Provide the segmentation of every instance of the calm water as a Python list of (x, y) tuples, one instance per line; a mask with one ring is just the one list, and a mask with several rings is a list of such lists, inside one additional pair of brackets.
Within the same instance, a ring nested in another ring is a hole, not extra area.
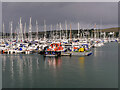
[(3, 88), (117, 88), (118, 86), (118, 45), (116, 42), (112, 42), (112, 43), (105, 44), (105, 46), (98, 48), (94, 48), (93, 51), (94, 54), (90, 56), (83, 57), (73, 56), (71, 57), (67, 56), (55, 58), (44, 58), (43, 56), (35, 54), (31, 55), (2, 55), (2, 79), (3, 77), (2, 84)]

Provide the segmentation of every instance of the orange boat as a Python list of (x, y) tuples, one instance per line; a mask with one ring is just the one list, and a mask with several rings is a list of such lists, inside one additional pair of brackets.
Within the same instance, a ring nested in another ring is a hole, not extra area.
[(61, 50), (63, 50), (63, 48), (61, 44), (62, 43), (52, 43), (49, 48), (45, 50), (45, 52), (44, 56), (60, 56), (61, 54)]

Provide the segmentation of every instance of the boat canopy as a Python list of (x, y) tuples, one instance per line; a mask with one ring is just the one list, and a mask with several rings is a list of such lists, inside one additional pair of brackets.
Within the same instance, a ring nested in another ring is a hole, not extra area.
[(88, 49), (88, 44), (82, 44), (82, 46), (86, 46)]

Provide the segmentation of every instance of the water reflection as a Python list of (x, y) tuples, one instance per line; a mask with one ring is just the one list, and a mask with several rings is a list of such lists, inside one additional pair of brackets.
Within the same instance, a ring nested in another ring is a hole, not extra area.
[(97, 50), (98, 49), (94, 48), (94, 56), (97, 57)]
[[(111, 86), (108, 88), (116, 88), (118, 78), (117, 77), (117, 52), (116, 53), (117, 48), (115, 46), (114, 48), (110, 47), (103, 47), (101, 48), (94, 48), (93, 50), (94, 54), (90, 56), (82, 57), (78, 57), (74, 56), (70, 57), (65, 56), (67, 57), (48, 58), (50, 57), (43, 58), (43, 56), (39, 55), (31, 54), (33, 55), (20, 55), (16, 54), (12, 55), (2, 55), (2, 71), (3, 77), (2, 75), (3, 88), (37, 88), (61, 87), (70, 87), (75, 88), (73, 87), (88, 88), (97, 88), (101, 87), (102, 88), (106, 88), (106, 86)], [(100, 77), (102, 78), (97, 78)], [(94, 85), (95, 87), (92, 86)]]
[[(39, 73), (41, 73), (41, 71), (46, 68), (47, 69), (53, 68), (53, 75), (57, 76), (56, 75), (56, 68), (59, 69), (60, 69), (60, 68), (62, 64), (62, 62), (61, 57), (54, 57), (56, 58), (51, 57), (47, 57), (43, 59), (42, 60), (42, 56), (38, 55), (34, 56), (35, 55), (28, 55), (30, 56), (24, 55), (4, 55), (2, 61), (3, 59), (3, 67), (2, 71), (3, 69), (3, 74), (5, 75), (9, 75), (8, 77), (11, 81), (10, 87), (13, 87), (11, 86), (15, 85), (16, 82), (20, 83), (19, 86), (22, 87), (23, 87), (25, 82), (27, 82), (24, 80), (28, 80), (31, 87), (34, 83), (34, 81), (32, 77), (34, 77), (36, 73), (36, 76), (39, 76), (38, 72)], [(43, 66), (44, 64), (45, 68), (43, 68), (42, 64)], [(4, 75), (3, 77), (5, 78)]]
[(86, 57), (80, 57), (79, 60), (80, 64), (80, 68), (83, 69), (84, 69), (84, 64), (85, 60), (84, 62), (85, 58)]
[(4, 56), (6, 55), (2, 56), (2, 61), (3, 59), (2, 64), (2, 70), (5, 71), (6, 60), (6, 56)]
[(37, 71), (39, 68), (39, 59), (37, 57), (36, 62)]
[(11, 75), (11, 79), (13, 79), (14, 72), (13, 67), (13, 56), (11, 56), (10, 61), (10, 70), (11, 74), (9, 75)]
[(47, 68), (47, 65), (54, 68), (55, 70), (57, 67), (61, 67), (62, 62), (61, 57), (46, 57), (44, 58), (45, 64), (45, 68)]
[(82, 78), (86, 79), (85, 76), (86, 78), (85, 69), (85, 57), (80, 57), (79, 60), (80, 67), (81, 73), (82, 74), (80, 74)]
[[(3, 75), (8, 75), (8, 77), (11, 81), (10, 87), (11, 87), (16, 84), (15, 83), (15, 82), (19, 82), (20, 83), (19, 86), (22, 87), (23, 85), (23, 83), (25, 79), (25, 78), (29, 80), (30, 82), (28, 83), (32, 85), (33, 81), (32, 83), (33, 80), (32, 79), (34, 72), (33, 72), (33, 68), (35, 68), (34, 70), (38, 70), (40, 67), (39, 62), (39, 58), (38, 56), (36, 57), (31, 56), (33, 55), (28, 56), (24, 55), (3, 55), (2, 57), (2, 61), (3, 69), (2, 67), (3, 77), (3, 81), (7, 81), (4, 79), (7, 78)], [(5, 82), (6, 84), (8, 83), (6, 82)], [(24, 77), (25, 76), (27, 77)]]

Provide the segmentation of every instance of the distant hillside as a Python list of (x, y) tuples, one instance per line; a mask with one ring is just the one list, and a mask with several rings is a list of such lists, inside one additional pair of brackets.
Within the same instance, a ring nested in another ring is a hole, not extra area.
[(120, 27), (116, 27), (118, 28), (111, 28), (103, 29), (102, 32), (118, 32), (120, 29)]

